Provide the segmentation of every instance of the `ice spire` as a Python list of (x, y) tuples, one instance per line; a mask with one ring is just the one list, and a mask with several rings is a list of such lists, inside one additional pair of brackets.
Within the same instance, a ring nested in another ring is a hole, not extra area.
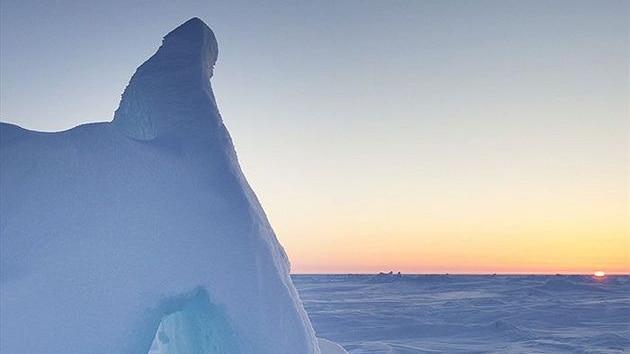
[(288, 260), (255, 195), (242, 173), (228, 132), (221, 122), (209, 82), (218, 51), (214, 35), (200, 19), (192, 19), (168, 34), (157, 52), (137, 70), (125, 91), (112, 123), (87, 124), (65, 132), (42, 134), (0, 124), (0, 216), (0, 353), (147, 354), (154, 339), (161, 353), (247, 354), (321, 354), (315, 333), (290, 278)]
[(213, 31), (199, 18), (192, 18), (169, 33), (164, 38), (161, 46), (155, 54), (138, 68), (124, 92), (119, 106), (115, 113), (113, 123), (130, 137), (141, 140), (151, 140), (160, 136), (179, 135), (183, 132), (190, 134), (196, 132), (206, 132), (216, 126), (221, 121), (210, 84), (210, 79), (213, 74), (213, 68), (218, 56), (218, 46)]

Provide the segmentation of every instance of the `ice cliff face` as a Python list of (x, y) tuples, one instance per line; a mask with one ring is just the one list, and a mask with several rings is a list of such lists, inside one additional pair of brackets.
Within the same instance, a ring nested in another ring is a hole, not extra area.
[(221, 120), (209, 81), (218, 52), (214, 34), (200, 19), (192, 19), (168, 34), (156, 54), (138, 68), (125, 91), (112, 123), (87, 124), (61, 133), (39, 133), (0, 123), (0, 352), (4, 354), (33, 353), (94, 354), (147, 354), (155, 337), (152, 352), (166, 353), (277, 354), (315, 354), (320, 352), (313, 330), (289, 277), (288, 260), (240, 168), (228, 133)]

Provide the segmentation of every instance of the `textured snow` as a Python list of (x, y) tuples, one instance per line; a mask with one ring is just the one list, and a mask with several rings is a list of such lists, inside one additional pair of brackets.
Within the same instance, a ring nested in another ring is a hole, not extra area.
[(318, 335), (341, 344), (352, 354), (380, 354), (459, 353), (463, 354), (486, 353), (609, 353), (627, 353), (630, 347), (630, 276), (610, 276), (600, 279), (589, 276), (500, 276), (407, 275), (386, 274), (378, 276), (358, 275), (299, 275), (293, 277)]
[(229, 134), (223, 124), (209, 82), (218, 51), (214, 34), (200, 19), (192, 19), (167, 35), (158, 51), (137, 70), (126, 89), (112, 123), (87, 124), (60, 133), (39, 133), (7, 124), (0, 124), (0, 309), (0, 351), (4, 354), (35, 353), (85, 354), (140, 353), (154, 352), (171, 353), (250, 353), (265, 354), (294, 353), (315, 354), (320, 352), (314, 332), (289, 276), (289, 262), (255, 196), (241, 172)]

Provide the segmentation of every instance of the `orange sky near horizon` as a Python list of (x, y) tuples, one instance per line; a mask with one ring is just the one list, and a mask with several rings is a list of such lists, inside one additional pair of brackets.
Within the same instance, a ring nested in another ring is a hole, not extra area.
[(479, 238), (480, 243), (493, 243), (474, 247), (469, 244), (473, 241), (462, 238), (455, 241), (438, 237), (433, 241), (426, 242), (420, 237), (415, 244), (404, 238), (399, 238), (400, 244), (387, 246), (368, 242), (354, 246), (341, 242), (331, 249), (327, 249), (336, 245), (322, 246), (314, 242), (306, 246), (283, 241), (292, 261), (292, 273), (374, 273), (391, 271), (418, 274), (442, 273), (463, 274), (490, 274), (494, 273), (519, 274), (590, 274), (601, 269), (608, 274), (630, 274), (630, 265), (628, 261), (627, 239), (613, 236), (603, 238), (604, 245), (588, 239), (580, 239), (568, 245), (566, 238), (551, 239), (515, 240), (502, 242), (490, 237)]
[[(406, 273), (464, 273), (589, 274), (601, 269), (608, 274), (630, 274), (630, 249), (628, 195), (623, 192), (628, 183), (624, 173), (578, 174), (578, 164), (570, 168), (566, 164), (561, 169), (552, 167), (532, 170), (520, 180), (519, 175), (494, 177), (488, 172), (472, 172), (465, 178), (431, 180), (419, 174), (413, 190), (410, 183), (377, 183), (371, 180), (383, 178), (376, 173), (360, 181), (361, 170), (356, 172), (357, 183), (347, 184), (320, 176), (316, 179), (300, 182), (307, 189), (289, 188), (288, 194), (266, 193), (267, 188), (280, 191), (280, 186), (255, 186), (270, 220), (291, 260), (293, 273), (374, 273), (391, 270)], [(328, 192), (311, 190), (323, 187), (322, 183), (330, 183)]]

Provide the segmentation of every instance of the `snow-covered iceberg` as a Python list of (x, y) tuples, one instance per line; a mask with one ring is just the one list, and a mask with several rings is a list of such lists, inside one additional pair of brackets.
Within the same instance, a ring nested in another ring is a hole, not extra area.
[[(59, 133), (32, 132), (10, 124), (0, 124), (0, 352), (4, 354), (35, 353), (93, 354), (195, 353), (320, 354), (318, 341), (289, 276), (289, 262), (256, 197), (241, 172), (231, 140), (219, 114), (210, 83), (218, 51), (214, 34), (200, 19), (193, 18), (167, 35), (157, 53), (137, 69), (124, 93), (112, 123), (87, 124)], [(323, 341), (321, 352), (344, 352), (339, 346)]]

